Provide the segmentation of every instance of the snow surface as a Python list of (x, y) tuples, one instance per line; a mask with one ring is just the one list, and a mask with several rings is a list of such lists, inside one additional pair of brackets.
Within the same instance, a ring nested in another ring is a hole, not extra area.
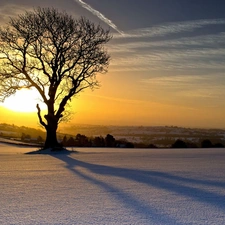
[(0, 224), (111, 224), (170, 224), (174, 225), (183, 224), (212, 224), (219, 225), (225, 224), (225, 149), (189, 149), (185, 150), (177, 149), (121, 149), (79, 148), (78, 153), (45, 155), (37, 154), (26, 155), (21, 153), (28, 152), (36, 148), (21, 148), (0, 143)]

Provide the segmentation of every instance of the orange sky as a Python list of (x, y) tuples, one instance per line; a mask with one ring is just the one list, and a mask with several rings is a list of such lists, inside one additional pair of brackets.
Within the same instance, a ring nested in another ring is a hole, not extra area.
[[(225, 128), (224, 118), (225, 108), (210, 107), (197, 101), (189, 101), (188, 98), (169, 98), (169, 93), (166, 93), (162, 90), (154, 90), (153, 86), (151, 91), (147, 92), (143, 86), (129, 80), (117, 83), (117, 75), (108, 73), (108, 74), (98, 76), (101, 81), (101, 88), (94, 91), (86, 90), (73, 100), (71, 106), (72, 118), (70, 123), (101, 125), (147, 125), (172, 125), (190, 127)], [(4, 108), (4, 104), (0, 107), (1, 117), (0, 123), (4, 122), (12, 124), (35, 127), (39, 127), (35, 107), (36, 101), (34, 98), (34, 102), (27, 102), (28, 105), (33, 104), (34, 112), (20, 112), (7, 109)], [(24, 102), (24, 99), (17, 100), (19, 99), (15, 96), (9, 98), (16, 102)], [(25, 107), (21, 103), (21, 107)]]

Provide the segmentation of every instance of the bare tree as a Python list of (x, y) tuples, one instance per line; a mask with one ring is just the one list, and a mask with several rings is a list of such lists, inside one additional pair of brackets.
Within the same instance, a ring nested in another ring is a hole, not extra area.
[(84, 89), (89, 88), (93, 89), (99, 85), (96, 79), (96, 74), (106, 72), (109, 62), (109, 56), (103, 46), (111, 39), (108, 30), (104, 30), (101, 26), (94, 24), (85, 18), (81, 18), (76, 20), (66, 13), (59, 12), (55, 9), (45, 8), (38, 8), (31, 12), (26, 12), (16, 18), (12, 18), (7, 26), (0, 29), (0, 96), (2, 100), (23, 88), (32, 88), (36, 89), (47, 108), (47, 114), (42, 117), (41, 113), (41, 109), (37, 103), (37, 113), (40, 123), (46, 130), (46, 139), (44, 148), (55, 147), (59, 146), (56, 134), (59, 122), (63, 117), (63, 113), (66, 112), (65, 107), (72, 98)]

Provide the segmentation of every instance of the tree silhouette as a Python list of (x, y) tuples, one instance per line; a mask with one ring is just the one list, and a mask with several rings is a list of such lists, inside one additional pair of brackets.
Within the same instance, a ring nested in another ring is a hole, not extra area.
[(99, 84), (96, 78), (96, 74), (106, 72), (109, 62), (109, 56), (103, 46), (111, 39), (108, 31), (84, 18), (74, 19), (66, 13), (62, 13), (53, 8), (38, 8), (31, 12), (26, 12), (16, 18), (12, 18), (7, 26), (0, 29), (0, 95), (2, 102), (6, 98), (22, 88), (35, 88), (40, 95), (41, 100), (47, 105), (47, 115), (42, 116), (40, 107), (37, 103), (37, 112), (40, 124), (46, 129), (46, 139), (44, 148), (55, 147), (59, 146), (56, 134), (59, 122), (63, 119), (63, 114), (67, 112), (66, 107), (71, 99), (83, 90), (87, 88), (95, 89)]
[(85, 135), (77, 134), (76, 137), (75, 141), (76, 139), (76, 146), (81, 147), (90, 147), (91, 145), (90, 141), (88, 139)]
[(208, 139), (204, 140), (203, 140), (201, 144), (201, 147), (204, 148), (212, 148), (213, 146), (212, 142)]
[(108, 134), (107, 135), (105, 138), (105, 143), (106, 147), (115, 147), (115, 139), (112, 135)]
[(188, 143), (186, 143), (182, 140), (179, 139), (175, 141), (176, 142), (172, 144), (171, 148), (187, 148), (188, 147), (187, 144)]
[(105, 141), (103, 137), (101, 135), (100, 137), (98, 136), (96, 137), (94, 137), (94, 139), (92, 141), (93, 146), (96, 147), (105, 147)]

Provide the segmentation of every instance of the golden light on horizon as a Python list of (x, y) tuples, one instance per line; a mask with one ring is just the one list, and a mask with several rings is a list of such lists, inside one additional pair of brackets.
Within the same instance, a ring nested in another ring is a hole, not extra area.
[(38, 91), (36, 91), (32, 89), (22, 89), (18, 91), (17, 90), (16, 94), (9, 97), (5, 99), (4, 104), (3, 102), (2, 106), (10, 110), (17, 112), (37, 112), (36, 105), (38, 102), (41, 106), (41, 108), (45, 110), (46, 108), (44, 104), (42, 103), (40, 103), (40, 98), (37, 92)]

